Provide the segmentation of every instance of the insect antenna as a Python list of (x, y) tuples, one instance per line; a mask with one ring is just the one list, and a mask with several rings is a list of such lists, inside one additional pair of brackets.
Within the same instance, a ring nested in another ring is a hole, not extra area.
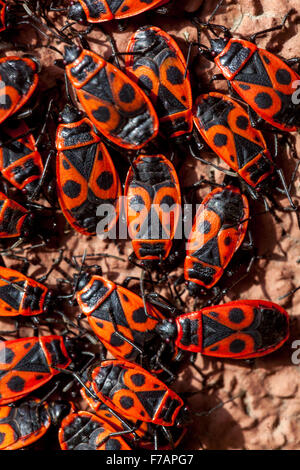
[(225, 401), (221, 402), (217, 405), (209, 410), (204, 412), (192, 412), (193, 415), (199, 417), (204, 416), (208, 416), (218, 409), (222, 408), (225, 405), (237, 399), (237, 398), (241, 398), (245, 397), (246, 393), (247, 392), (243, 391), (242, 392)]

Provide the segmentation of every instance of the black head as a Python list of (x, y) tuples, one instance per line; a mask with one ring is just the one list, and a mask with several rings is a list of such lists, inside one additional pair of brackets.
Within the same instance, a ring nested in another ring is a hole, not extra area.
[(65, 124), (73, 123), (81, 120), (82, 118), (82, 112), (73, 106), (69, 104), (66, 104), (66, 105), (59, 115), (59, 121)]
[(82, 7), (79, 2), (72, 2), (68, 12), (68, 19), (71, 19), (80, 23), (83, 23), (87, 21), (87, 19), (84, 11)]
[(169, 319), (168, 320), (164, 320), (156, 326), (155, 330), (161, 337), (164, 341), (168, 342), (177, 337), (177, 326), (174, 321), (175, 320)]
[(211, 52), (214, 57), (215, 57), (221, 53), (223, 51), (227, 44), (229, 40), (229, 38), (221, 38), (213, 39), (211, 38), (209, 39), (211, 47)]
[(72, 408), (70, 402), (56, 401), (58, 402), (53, 402), (49, 404), (49, 412), (51, 419), (52, 424), (56, 426), (59, 426), (63, 418), (67, 416), (70, 412)]
[(190, 411), (187, 406), (185, 406), (181, 408), (176, 418), (176, 425), (177, 427), (181, 427), (191, 423), (192, 421), (192, 416)]
[(73, 46), (65, 46), (64, 55), (64, 62), (65, 64), (69, 64), (75, 61), (80, 55), (82, 50), (81, 49), (81, 48), (75, 45), (71, 45)]
[(81, 274), (80, 272), (77, 283), (76, 291), (80, 291), (81, 290), (88, 284), (91, 279), (92, 276), (91, 273), (86, 272), (82, 272)]

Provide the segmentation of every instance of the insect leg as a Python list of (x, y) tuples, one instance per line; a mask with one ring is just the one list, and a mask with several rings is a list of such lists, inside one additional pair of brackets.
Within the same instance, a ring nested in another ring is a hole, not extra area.
[(289, 11), (284, 17), (281, 24), (268, 29), (262, 30), (250, 36), (248, 40), (253, 43), (255, 44), (257, 37), (273, 31), (280, 30), (284, 28), (287, 20), (290, 15), (291, 11)]

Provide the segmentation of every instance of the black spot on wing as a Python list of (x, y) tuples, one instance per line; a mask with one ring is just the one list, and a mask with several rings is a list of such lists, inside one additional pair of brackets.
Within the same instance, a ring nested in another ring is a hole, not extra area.
[(134, 400), (130, 397), (125, 395), (120, 398), (120, 403), (122, 407), (126, 410), (128, 410), (133, 407), (134, 404)]
[(18, 376), (14, 376), (6, 384), (10, 391), (11, 390), (13, 392), (22, 392), (24, 389), (25, 384), (25, 380), (22, 377)]
[(119, 93), (119, 97), (122, 102), (128, 104), (132, 103), (134, 101), (135, 97), (135, 91), (133, 87), (130, 83), (125, 83), (122, 87)]
[(99, 176), (97, 179), (97, 183), (98, 187), (102, 190), (106, 190), (110, 189), (113, 183), (114, 179), (113, 174), (109, 171), (103, 171)]
[(235, 354), (239, 354), (240, 353), (244, 350), (246, 346), (245, 341), (244, 341), (240, 339), (234, 339), (230, 344), (229, 348), (231, 353)]
[(276, 79), (278, 83), (284, 85), (288, 85), (291, 83), (292, 79), (291, 75), (289, 71), (285, 69), (278, 69), (276, 73)]
[(70, 198), (72, 199), (76, 199), (80, 194), (81, 190), (81, 185), (77, 182), (73, 180), (69, 180), (63, 185), (62, 189), (65, 195)]
[(238, 308), (232, 308), (229, 313), (229, 320), (234, 323), (238, 324), (242, 322), (244, 320), (245, 316), (245, 315), (242, 309)]
[(101, 123), (105, 123), (109, 121), (110, 117), (110, 110), (105, 106), (99, 106), (97, 109), (92, 111), (92, 113), (95, 119)]
[(272, 106), (273, 102), (273, 100), (270, 94), (265, 92), (261, 92), (256, 95), (254, 100), (257, 106), (261, 109), (268, 109)]

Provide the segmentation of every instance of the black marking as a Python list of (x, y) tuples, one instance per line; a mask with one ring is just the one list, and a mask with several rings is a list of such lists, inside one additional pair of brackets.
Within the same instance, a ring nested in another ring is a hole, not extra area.
[(203, 313), (202, 320), (202, 329), (203, 333), (202, 338), (203, 344), (203, 348), (207, 348), (229, 336), (235, 332), (235, 331), (228, 327), (216, 321), (204, 314)]
[[(80, 300), (90, 308), (96, 305), (100, 299), (104, 297), (108, 291), (108, 289), (100, 279), (94, 279), (91, 285), (87, 291), (82, 293), (80, 296)], [(107, 318), (102, 318), (105, 319)]]
[(241, 115), (237, 117), (236, 124), (238, 128), (242, 130), (246, 130), (247, 129), (249, 125), (249, 121), (246, 116)]
[(239, 88), (241, 88), (241, 89), (246, 91), (250, 89), (251, 87), (249, 85), (243, 84), (239, 84)]
[(109, 171), (103, 171), (99, 176), (97, 179), (97, 184), (101, 190), (107, 190), (111, 188), (113, 184), (114, 180), (113, 174)]
[(167, 78), (169, 82), (173, 85), (181, 85), (184, 81), (184, 77), (181, 71), (175, 66), (170, 66), (167, 70)]
[(125, 83), (122, 87), (119, 93), (119, 97), (122, 102), (129, 104), (133, 102), (135, 98), (135, 91), (133, 87), (130, 83)]
[(145, 89), (146, 89), (150, 92), (153, 88), (153, 83), (151, 79), (146, 75), (141, 75), (138, 80), (138, 85)]
[(232, 240), (230, 236), (227, 236), (224, 240), (225, 247), (226, 246), (230, 246), (230, 245), (232, 242)]
[(69, 358), (65, 356), (61, 348), (61, 344), (60, 340), (56, 339), (49, 342), (47, 342), (45, 346), (49, 353), (50, 353), (51, 357), (50, 362), (51, 360), (51, 366), (55, 366), (58, 365), (62, 366), (66, 364), (67, 363)]
[(227, 136), (225, 134), (217, 133), (214, 137), (214, 143), (217, 147), (221, 147), (226, 145), (228, 140)]
[(67, 170), (69, 170), (71, 168), (68, 162), (66, 161), (68, 160), (62, 159), (62, 163), (64, 168)]
[(120, 403), (123, 408), (127, 410), (133, 407), (134, 403), (134, 401), (131, 397), (127, 396), (122, 396), (120, 399)]
[(180, 320), (180, 324), (182, 328), (182, 337), (180, 341), (183, 345), (188, 346), (192, 345), (197, 346), (199, 345), (199, 339), (198, 335), (199, 331), (200, 323), (198, 320), (190, 320), (189, 318), (185, 318)]
[(44, 353), (39, 342), (38, 341), (14, 367), (14, 370), (19, 371), (31, 372), (50, 373), (50, 370)]
[(226, 53), (220, 58), (220, 62), (223, 67), (227, 67), (231, 73), (233, 73), (240, 69), (247, 61), (251, 54), (251, 50), (242, 44), (238, 42), (232, 41), (230, 47)]
[(211, 239), (203, 246), (197, 250), (193, 253), (193, 256), (197, 258), (203, 262), (211, 265), (214, 266), (220, 267), (221, 266), (220, 261), (219, 250), (216, 236)]
[(284, 85), (288, 85), (291, 83), (292, 79), (291, 75), (289, 71), (285, 69), (278, 69), (276, 73), (276, 79), (278, 83)]
[(92, 111), (92, 113), (95, 119), (101, 123), (105, 123), (109, 121), (111, 116), (110, 114), (110, 110), (105, 106), (99, 106), (97, 109)]
[(257, 94), (254, 101), (260, 109), (268, 109), (272, 106), (273, 102), (272, 98), (269, 93), (263, 92)]
[(62, 188), (65, 195), (70, 198), (72, 199), (76, 199), (80, 194), (81, 190), (81, 185), (75, 181), (71, 180), (68, 180), (63, 186)]
[(1, 357), (5, 358), (4, 359), (3, 364), (8, 364), (12, 363), (15, 356), (15, 354), (10, 348), (6, 347), (1, 351)]
[(258, 52), (256, 51), (249, 59), (244, 65), (237, 75), (236, 75), (234, 80), (241, 82), (245, 82), (250, 84), (254, 84), (272, 88), (272, 83), (265, 67), (260, 57)]
[(234, 323), (238, 324), (242, 322), (245, 318), (245, 316), (243, 310), (239, 308), (232, 308), (229, 313), (229, 320)]
[(134, 322), (137, 323), (141, 324), (142, 323), (146, 323), (148, 318), (145, 313), (145, 311), (143, 307), (141, 307), (133, 311), (132, 317)]
[(263, 144), (257, 144), (238, 134), (234, 133), (234, 139), (236, 150), (239, 168), (242, 168), (251, 161), (264, 150)]
[(23, 379), (19, 376), (13, 376), (7, 383), (7, 387), (13, 392), (22, 392), (24, 389), (25, 383), (26, 383), (24, 379)]
[(174, 198), (168, 195), (166, 195), (161, 199), (160, 204), (160, 208), (165, 212), (170, 212), (171, 208), (175, 205), (175, 201)]
[(124, 345), (125, 341), (115, 332), (114, 331), (111, 335), (110, 340), (110, 345), (114, 347), (119, 347)]
[(131, 380), (135, 386), (139, 386), (140, 387), (144, 385), (145, 383), (145, 376), (142, 374), (136, 373), (138, 374), (134, 374), (131, 376)]
[(166, 393), (162, 390), (157, 391), (152, 390), (146, 391), (136, 392), (136, 395), (150, 417), (153, 418), (165, 394)]
[(200, 223), (198, 226), (198, 231), (202, 234), (208, 234), (211, 230), (211, 223), (209, 221), (205, 220), (201, 222)]
[(232, 352), (234, 354), (238, 354), (242, 352), (245, 349), (246, 345), (244, 341), (240, 339), (236, 339), (231, 342), (229, 348), (231, 353)]

